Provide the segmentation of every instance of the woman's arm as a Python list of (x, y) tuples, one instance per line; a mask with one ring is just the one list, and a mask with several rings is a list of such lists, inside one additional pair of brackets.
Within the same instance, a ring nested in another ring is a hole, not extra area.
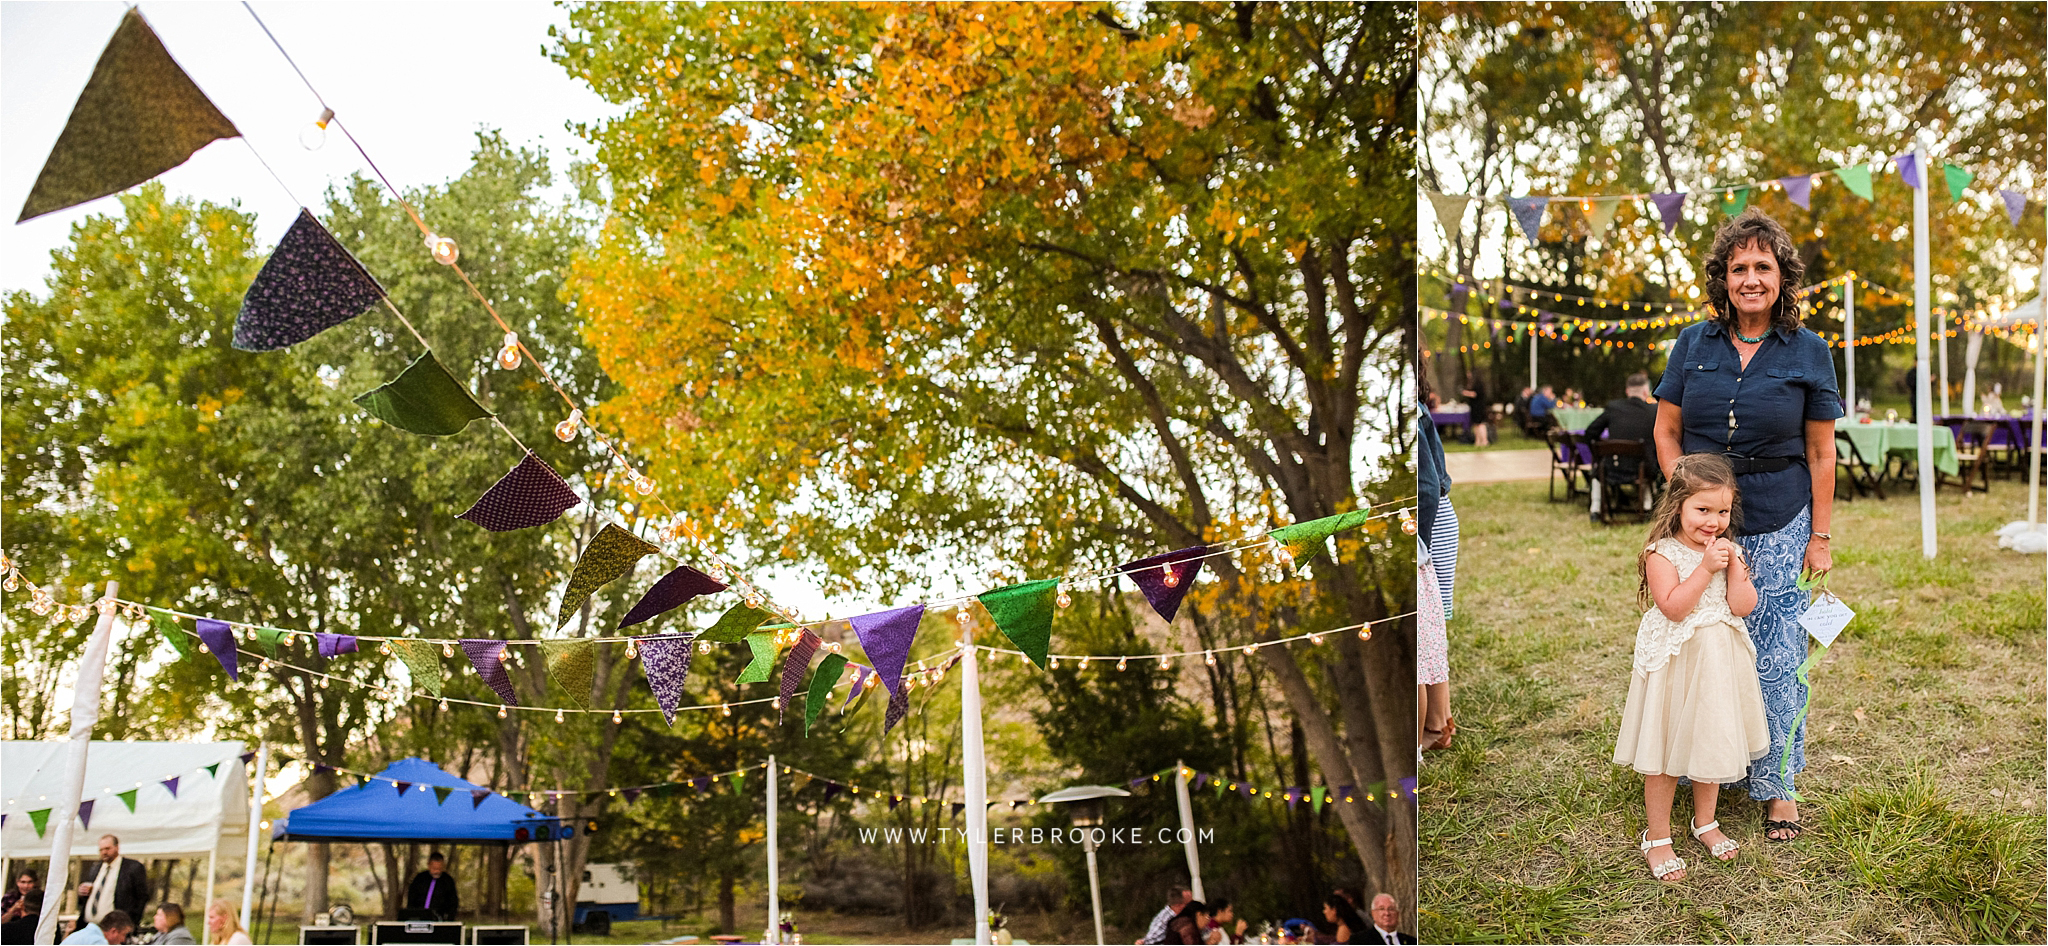
[[(1811, 528), (1814, 533), (1824, 534), (1830, 531), (1837, 458), (1834, 424), (1832, 420), (1805, 420), (1805, 451), (1812, 484), (1811, 511)], [(1816, 535), (1809, 540), (1805, 550), (1804, 567), (1816, 573), (1826, 573), (1832, 566), (1830, 540)]]
[(1651, 552), (1646, 559), (1646, 579), (1653, 600), (1661, 612), (1671, 621), (1680, 621), (1692, 614), (1712, 577), (1713, 571), (1704, 563), (1693, 571), (1692, 576), (1680, 581), (1675, 565), (1658, 553)]
[(1682, 453), (1680, 445), (1682, 426), (1682, 413), (1679, 405), (1668, 400), (1658, 403), (1654, 432), (1658, 462), (1663, 474), (1668, 478)]

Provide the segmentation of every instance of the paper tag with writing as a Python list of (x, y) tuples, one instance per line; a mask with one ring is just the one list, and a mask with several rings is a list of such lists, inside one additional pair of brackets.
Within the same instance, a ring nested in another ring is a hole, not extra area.
[(1830, 646), (1854, 616), (1854, 612), (1839, 599), (1830, 592), (1823, 591), (1804, 611), (1798, 622), (1824, 647)]

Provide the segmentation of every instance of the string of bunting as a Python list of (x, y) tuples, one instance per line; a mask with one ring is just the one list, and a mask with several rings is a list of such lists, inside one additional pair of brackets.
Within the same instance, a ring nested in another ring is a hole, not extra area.
[[(1690, 321), (1712, 314), (1710, 310), (1692, 303), (1662, 303), (1563, 293), (1526, 287), (1510, 287), (1510, 298), (1503, 302), (1499, 295), (1485, 291), (1483, 282), (1475, 284), (1444, 270), (1428, 270), (1424, 274), (1446, 285), (1451, 309), (1456, 310), (1471, 297), (1508, 311), (1539, 313), (1549, 317), (1543, 320), (1568, 323), (1584, 328), (1606, 328), (1613, 324), (1642, 329), (1682, 323), (1667, 319), (1641, 318), (1603, 319), (1549, 312), (1520, 300), (1539, 301), (1545, 299), (1603, 310), (1616, 307), (1625, 313), (1632, 311), (1674, 313), (1690, 317), (1680, 321)], [(1873, 282), (1853, 270), (1802, 288), (1803, 303), (1815, 312), (1844, 299), (1839, 290), (1852, 281), (1876, 303), (1912, 306), (1915, 300), (1908, 293)], [(1938, 316), (1980, 322), (1990, 318), (1989, 310), (1935, 305), (1929, 310)]]
[[(78, 804), (77, 817), (82, 826), (89, 828), (91, 819), (99, 802), (114, 799), (120, 801), (129, 813), (135, 813), (141, 803), (140, 795), (148, 785), (158, 786), (172, 799), (176, 799), (183, 780), (195, 771), (205, 771), (210, 777), (218, 778), (220, 769), (228, 761), (224, 759), (216, 762), (188, 767), (160, 778), (137, 780), (132, 787), (124, 790), (109, 786), (98, 795), (85, 798)], [(4, 826), (9, 818), (18, 814), (26, 814), (38, 838), (44, 837), (52, 807), (24, 810), (24, 804), (33, 804), (20, 797), (5, 800), (4, 810), (0, 810), (0, 826)], [(246, 752), (236, 758), (245, 765), (255, 758), (255, 752)], [(35, 801), (48, 801), (48, 795), (41, 795)]]

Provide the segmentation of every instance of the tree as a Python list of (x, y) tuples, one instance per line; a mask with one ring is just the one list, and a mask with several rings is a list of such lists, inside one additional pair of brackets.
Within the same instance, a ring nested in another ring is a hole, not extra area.
[[(612, 219), (572, 280), (593, 349), (622, 388), (603, 415), (656, 454), (691, 514), (757, 560), (806, 558), (828, 569), (831, 586), (899, 590), (931, 554), (978, 555), (1004, 575), (1118, 562), (1121, 555), (1203, 543), (1406, 495), (1400, 459), (1375, 445), (1406, 442), (1395, 381), (1412, 314), (1412, 10), (1395, 5), (1023, 5), (719, 7), (577, 5), (552, 55), (626, 114), (586, 128), (612, 191)], [(1351, 634), (1305, 661), (1283, 646), (1257, 651), (1304, 729), (1319, 769), (1334, 784), (1388, 783), (1413, 773), (1412, 626), (1396, 622), (1364, 642)], [(1413, 597), (1408, 548), (1382, 530), (1296, 584), (1254, 559), (1214, 558), (1211, 639), (1244, 642), (1404, 613)], [(1373, 887), (1410, 897), (1413, 807), (1345, 808), (1344, 823)]]

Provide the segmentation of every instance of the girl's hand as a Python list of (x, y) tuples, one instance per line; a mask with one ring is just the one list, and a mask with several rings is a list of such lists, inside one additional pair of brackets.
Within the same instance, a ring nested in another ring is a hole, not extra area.
[(1733, 556), (1731, 543), (1724, 538), (1717, 537), (1708, 547), (1704, 553), (1703, 565), (1707, 568), (1710, 573), (1719, 572), (1728, 568)]

